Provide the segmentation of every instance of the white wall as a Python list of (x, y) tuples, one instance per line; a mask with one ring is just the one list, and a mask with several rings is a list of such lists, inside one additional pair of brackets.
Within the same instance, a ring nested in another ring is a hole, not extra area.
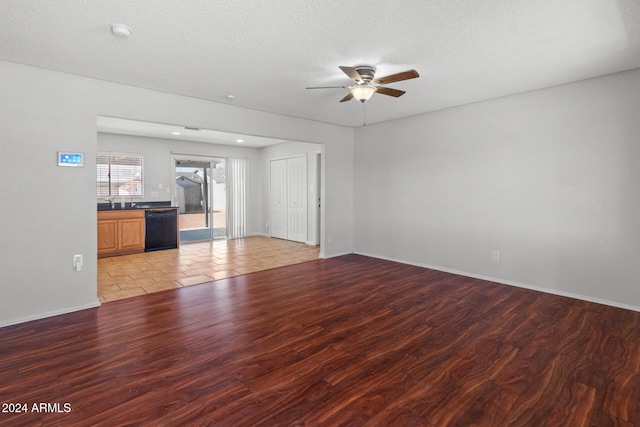
[[(315, 185), (315, 178), (317, 175), (316, 152), (323, 152), (323, 146), (318, 144), (295, 142), (289, 142), (261, 148), (261, 161), (262, 169), (261, 173), (262, 193), (262, 213), (261, 234), (265, 235), (269, 235), (269, 230), (267, 226), (270, 215), (270, 203), (269, 199), (270, 187), (270, 173), (269, 164), (271, 160), (305, 155), (307, 159), (307, 208), (308, 212), (307, 231), (307, 243), (312, 244), (319, 244), (316, 240), (316, 233), (317, 223), (316, 212), (317, 188)], [(322, 181), (320, 187), (324, 187)]]
[[(467, 274), (636, 309), (640, 309), (640, 189), (640, 69), (628, 72), (360, 128), (355, 131), (354, 244), (356, 252)], [(493, 250), (500, 250), (500, 261), (492, 261)]]
[[(171, 189), (172, 181), (172, 152), (190, 154), (197, 156), (246, 158), (248, 162), (247, 179), (247, 235), (260, 234), (261, 214), (261, 163), (258, 149), (184, 141), (102, 133), (98, 133), (97, 144), (97, 151), (134, 153), (143, 155), (144, 179), (143, 178), (144, 192), (143, 200), (147, 201), (162, 200), (171, 201), (171, 194), (166, 191)], [(163, 190), (158, 189), (158, 184), (162, 184)], [(157, 197), (151, 196), (154, 192), (158, 193)]]
[[(7, 62), (0, 60), (0, 123), (3, 133), (0, 145), (0, 177), (5, 185), (0, 236), (2, 282), (0, 286), (0, 326), (97, 305), (95, 162), (97, 147), (96, 117), (100, 115), (213, 129), (217, 130), (324, 144), (326, 153), (326, 199), (324, 228), (334, 236), (332, 242), (322, 242), (327, 256), (352, 251), (353, 129), (240, 108), (234, 106), (136, 88)], [(86, 155), (85, 168), (61, 168), (56, 165), (56, 154), (58, 150), (81, 151)], [(84, 254), (85, 265), (81, 272), (73, 272), (72, 254)]]

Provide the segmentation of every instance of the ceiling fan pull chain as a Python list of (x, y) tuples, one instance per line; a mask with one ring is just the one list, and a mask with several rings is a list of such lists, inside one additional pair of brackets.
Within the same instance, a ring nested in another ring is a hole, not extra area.
[(366, 108), (365, 103), (362, 103), (363, 117), (363, 126), (365, 126), (367, 125), (366, 120)]

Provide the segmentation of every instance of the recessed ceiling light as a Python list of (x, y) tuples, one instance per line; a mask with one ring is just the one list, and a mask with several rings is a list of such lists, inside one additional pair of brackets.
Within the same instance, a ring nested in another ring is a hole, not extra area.
[(244, 140), (242, 139), (237, 139), (236, 142), (239, 143), (244, 143)]
[(173, 135), (181, 135), (181, 133), (176, 131), (172, 132)]
[(116, 36), (125, 38), (130, 36), (132, 31), (130, 30), (132, 29), (127, 26), (122, 24), (112, 24), (111, 27), (111, 32)]
[(235, 98), (235, 96), (231, 94), (230, 94), (226, 96), (226, 99), (230, 100), (234, 100)]

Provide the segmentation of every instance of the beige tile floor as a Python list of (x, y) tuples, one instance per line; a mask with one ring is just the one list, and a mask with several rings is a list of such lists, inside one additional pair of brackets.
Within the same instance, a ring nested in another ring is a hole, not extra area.
[(207, 241), (183, 244), (177, 249), (159, 251), (98, 259), (98, 296), (102, 303), (144, 294), (203, 283), (253, 272), (317, 259), (319, 255), (319, 247), (278, 239), (259, 236), (253, 236), (240, 239)]

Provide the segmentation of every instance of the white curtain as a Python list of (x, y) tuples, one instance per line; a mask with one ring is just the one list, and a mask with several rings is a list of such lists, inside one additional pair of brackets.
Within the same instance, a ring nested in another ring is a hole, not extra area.
[(227, 196), (228, 200), (227, 207), (227, 238), (233, 238), (242, 237), (246, 235), (246, 178), (247, 160), (239, 158), (229, 158), (226, 165), (227, 171)]

